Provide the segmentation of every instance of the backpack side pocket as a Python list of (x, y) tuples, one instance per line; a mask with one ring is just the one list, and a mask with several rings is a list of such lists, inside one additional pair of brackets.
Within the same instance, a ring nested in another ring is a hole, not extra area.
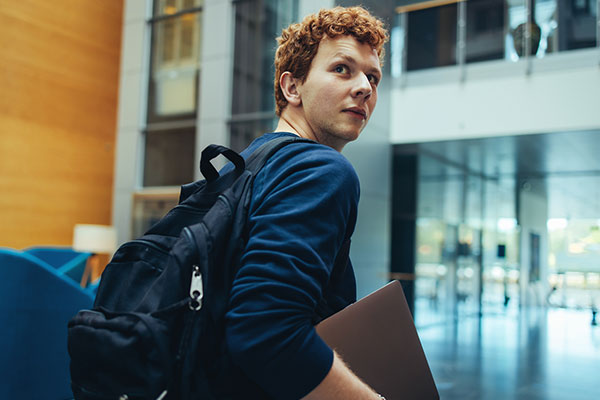
[[(175, 358), (170, 344), (172, 339), (178, 333), (174, 326), (180, 325), (172, 319), (184, 313), (171, 310), (169, 319), (159, 318), (153, 315), (132, 312), (128, 313), (117, 313), (100, 308), (93, 310), (81, 310), (68, 324), (68, 349), (72, 359), (70, 366), (73, 392), (76, 399), (116, 399), (125, 394), (128, 399), (157, 399), (169, 386), (175, 366)], [(177, 306), (183, 311), (187, 305), (186, 301)]]

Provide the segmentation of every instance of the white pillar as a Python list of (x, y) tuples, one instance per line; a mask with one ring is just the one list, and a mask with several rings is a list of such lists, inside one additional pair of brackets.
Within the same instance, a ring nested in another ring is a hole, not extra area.
[[(519, 211), (518, 220), (520, 228), (520, 304), (524, 306), (543, 306), (549, 290), (548, 277), (548, 236), (547, 232), (548, 200), (541, 181), (525, 181), (520, 184), (519, 193)], [(535, 260), (538, 256), (539, 272), (539, 280), (531, 282), (532, 264)], [(539, 241), (538, 246), (532, 246), (532, 235), (536, 236)]]
[(230, 139), (228, 121), (231, 115), (231, 95), (233, 76), (232, 68), (234, 53), (234, 6), (231, 1), (215, 0), (206, 0), (204, 3), (202, 21), (202, 48), (200, 65), (198, 122), (196, 135), (195, 170), (195, 179), (201, 179), (202, 177), (198, 168), (200, 160), (201, 151), (210, 144), (217, 144), (228, 145)]
[(145, 103), (149, 62), (149, 31), (146, 20), (151, 8), (151, 0), (125, 0), (124, 5), (124, 13), (122, 37), (118, 115), (116, 139), (116, 151), (114, 171), (112, 224), (116, 227), (118, 244), (130, 239), (131, 233), (132, 209), (132, 193), (140, 186), (142, 157), (141, 144), (141, 130), (145, 116)]

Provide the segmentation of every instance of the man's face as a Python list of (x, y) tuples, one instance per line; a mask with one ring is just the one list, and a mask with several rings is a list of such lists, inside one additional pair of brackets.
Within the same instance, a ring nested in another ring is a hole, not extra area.
[(334, 38), (325, 37), (320, 43), (316, 54), (312, 62), (305, 82), (298, 85), (305, 122), (317, 141), (341, 151), (345, 144), (358, 138), (374, 110), (377, 100), (377, 86), (381, 78), (381, 70), (377, 52), (367, 44), (362, 44), (350, 35), (341, 35)]

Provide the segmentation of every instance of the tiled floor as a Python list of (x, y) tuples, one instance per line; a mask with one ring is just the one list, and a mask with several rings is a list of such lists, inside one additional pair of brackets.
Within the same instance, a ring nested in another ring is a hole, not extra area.
[(484, 316), (480, 317), (476, 314), (464, 315), (459, 318), (446, 318), (444, 322), (418, 327), (420, 337), (442, 400), (460, 400), (481, 399), (590, 400), (600, 399), (600, 326), (591, 326), (591, 311), (583, 311), (559, 309), (526, 309), (497, 307), (484, 312)]

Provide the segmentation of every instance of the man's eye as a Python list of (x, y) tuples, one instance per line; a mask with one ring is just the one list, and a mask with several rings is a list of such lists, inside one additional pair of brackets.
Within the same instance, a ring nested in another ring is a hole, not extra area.
[(371, 84), (377, 85), (379, 81), (379, 79), (374, 75), (368, 75), (368, 79)]
[(347, 66), (343, 65), (337, 65), (334, 70), (338, 73), (347, 73), (348, 71), (348, 70)]

